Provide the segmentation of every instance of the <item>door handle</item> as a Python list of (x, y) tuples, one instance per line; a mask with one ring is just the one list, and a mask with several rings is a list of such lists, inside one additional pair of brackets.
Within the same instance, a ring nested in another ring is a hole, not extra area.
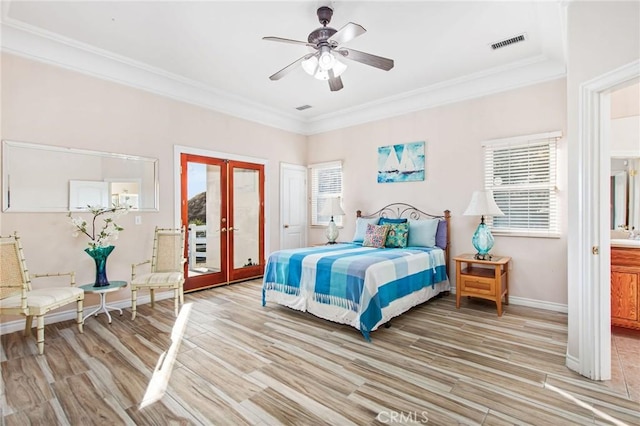
[(220, 232), (223, 233), (227, 231), (228, 230), (224, 227), (222, 228), (221, 228)]
[(231, 232), (235, 229), (233, 227), (229, 227), (228, 230), (230, 232)]
[(289, 228), (289, 225), (284, 225), (285, 230), (287, 228)]

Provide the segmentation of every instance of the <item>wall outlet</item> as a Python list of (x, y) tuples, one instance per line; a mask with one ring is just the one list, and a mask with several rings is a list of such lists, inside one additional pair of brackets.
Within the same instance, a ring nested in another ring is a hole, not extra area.
[(141, 216), (136, 216), (135, 215), (134, 220), (135, 225), (140, 225), (142, 222)]

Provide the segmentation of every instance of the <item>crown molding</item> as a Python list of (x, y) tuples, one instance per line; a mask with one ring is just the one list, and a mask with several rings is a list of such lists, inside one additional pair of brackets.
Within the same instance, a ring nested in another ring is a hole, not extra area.
[(566, 77), (566, 66), (564, 62), (551, 60), (543, 56), (447, 81), (423, 88), (310, 119), (304, 119), (202, 84), (148, 65), (9, 19), (5, 17), (0, 24), (2, 51), (132, 87), (264, 125), (307, 136), (362, 124), (447, 104), (463, 101), (555, 79)]
[(553, 61), (543, 56), (535, 58), (446, 81), (413, 91), (382, 99), (345, 110), (321, 116), (309, 121), (307, 128), (307, 134), (316, 134), (410, 113), (439, 106), (477, 98), (518, 88), (566, 77), (566, 65), (558, 61)]
[(303, 122), (293, 115), (288, 115), (274, 109), (165, 71), (94, 47), (16, 22), (5, 19), (0, 25), (2, 51), (30, 59), (50, 64), (105, 80), (114, 82), (244, 119), (296, 133), (302, 134), (305, 130)]

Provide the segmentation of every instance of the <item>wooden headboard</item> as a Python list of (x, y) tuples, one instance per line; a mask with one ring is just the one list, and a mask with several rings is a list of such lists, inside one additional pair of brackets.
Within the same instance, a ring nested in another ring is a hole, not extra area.
[(450, 258), (450, 234), (451, 230), (450, 221), (450, 210), (444, 210), (444, 215), (436, 215), (425, 212), (411, 205), (404, 203), (393, 203), (388, 205), (373, 213), (367, 215), (363, 215), (361, 210), (357, 210), (357, 217), (370, 218), (374, 217), (397, 218), (405, 218), (415, 220), (430, 218), (435, 218), (445, 220), (447, 224), (446, 231), (446, 241), (445, 256), (446, 268), (448, 276), (451, 276), (449, 272)]

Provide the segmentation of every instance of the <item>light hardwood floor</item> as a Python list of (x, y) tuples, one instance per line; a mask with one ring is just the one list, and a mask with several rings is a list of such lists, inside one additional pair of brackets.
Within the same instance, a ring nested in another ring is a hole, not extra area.
[(46, 326), (45, 355), (37, 356), (35, 343), (16, 332), (1, 337), (2, 419), (5, 425), (50, 424), (125, 424), (154, 425), (177, 424), (267, 425), (286, 424), (330, 425), (411, 424), (519, 425), (616, 424), (640, 425), (640, 393), (624, 380), (638, 374), (638, 368), (624, 371), (619, 353), (638, 350), (633, 337), (614, 342), (615, 360), (621, 362), (613, 381), (592, 382), (565, 368), (567, 328), (565, 314), (508, 305), (503, 316), (497, 318), (494, 305), (477, 300), (464, 300), (460, 310), (455, 310), (455, 296), (439, 298), (415, 308), (391, 322), (393, 327), (372, 332), (372, 342), (366, 342), (357, 330), (275, 305), (261, 306), (260, 280), (185, 295), (185, 305), (177, 322), (172, 313), (172, 299), (159, 302), (154, 311), (147, 305), (140, 306), (134, 322), (128, 309), (109, 326), (103, 314), (87, 319), (82, 335), (71, 321)]

